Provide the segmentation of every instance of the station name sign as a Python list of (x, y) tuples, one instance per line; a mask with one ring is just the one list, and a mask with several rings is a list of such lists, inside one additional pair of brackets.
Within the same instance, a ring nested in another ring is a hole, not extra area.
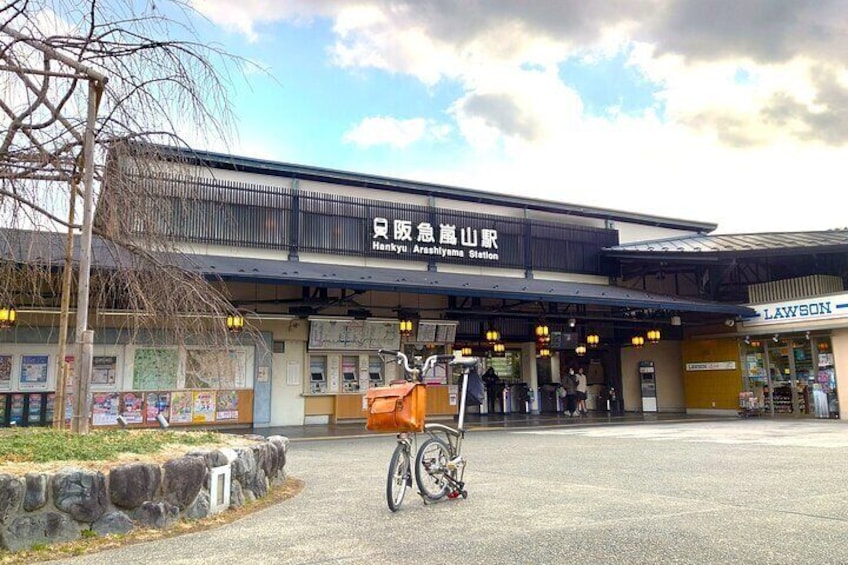
[(848, 294), (838, 294), (785, 302), (756, 305), (749, 306), (756, 311), (756, 316), (744, 320), (743, 326), (753, 326), (832, 319), (848, 317)]
[(437, 227), (427, 221), (415, 224), (411, 221), (374, 217), (372, 223), (372, 251), (405, 256), (411, 255), (425, 257), (450, 258), (463, 258), (486, 262), (499, 262), (497, 229), (483, 229), (447, 223), (439, 223)]

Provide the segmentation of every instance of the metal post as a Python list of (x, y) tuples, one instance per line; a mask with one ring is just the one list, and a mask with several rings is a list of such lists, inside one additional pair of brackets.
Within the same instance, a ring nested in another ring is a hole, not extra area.
[[(89, 80), (88, 114), (84, 138), (83, 157), (84, 173), (83, 177), (84, 191), (82, 230), (80, 242), (80, 263), (79, 263), (76, 335), (77, 353), (75, 364), (76, 377), (74, 381), (75, 408), (72, 420), (72, 432), (84, 434), (89, 431), (88, 412), (88, 393), (90, 386), (92, 367), (91, 349), (93, 345), (93, 332), (89, 332), (88, 325), (89, 296), (91, 261), (91, 247), (93, 219), (94, 138), (94, 131), (100, 90), (95, 80)], [(86, 336), (92, 341), (85, 343)], [(88, 345), (88, 356), (86, 351)]]

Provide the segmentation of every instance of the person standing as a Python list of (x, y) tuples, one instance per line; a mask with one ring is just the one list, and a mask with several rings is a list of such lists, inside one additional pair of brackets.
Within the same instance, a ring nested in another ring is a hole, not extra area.
[(582, 367), (577, 370), (576, 381), (577, 409), (581, 416), (587, 416), (586, 402), (587, 396), (587, 378)]

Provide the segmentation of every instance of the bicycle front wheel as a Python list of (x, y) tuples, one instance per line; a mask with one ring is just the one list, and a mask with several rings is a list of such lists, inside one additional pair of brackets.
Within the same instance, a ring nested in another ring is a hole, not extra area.
[(391, 458), (388, 471), (386, 492), (388, 507), (392, 512), (396, 512), (400, 507), (402, 503), (408, 487), (411, 486), (411, 478), (410, 474), (411, 470), (409, 447), (402, 443), (398, 443)]
[(416, 482), (421, 493), (424, 497), (432, 501), (440, 500), (449, 492), (449, 482), (446, 477), (450, 474), (448, 466), (451, 457), (448, 445), (440, 438), (433, 437), (422, 443), (416, 457)]

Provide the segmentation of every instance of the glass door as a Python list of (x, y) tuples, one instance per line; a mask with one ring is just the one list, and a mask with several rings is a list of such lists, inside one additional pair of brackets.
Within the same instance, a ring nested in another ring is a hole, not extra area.
[(775, 336), (775, 339), (765, 341), (768, 380), (766, 408), (774, 414), (789, 414), (802, 416), (814, 414), (813, 393), (816, 376), (811, 341), (805, 336)]

